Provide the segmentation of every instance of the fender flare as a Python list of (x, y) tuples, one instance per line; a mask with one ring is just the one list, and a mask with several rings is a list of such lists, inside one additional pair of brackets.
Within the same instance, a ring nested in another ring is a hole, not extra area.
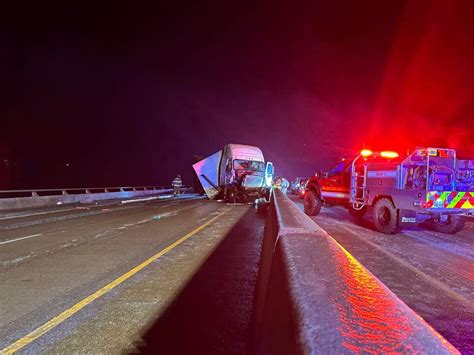
[(322, 200), (323, 200), (321, 192), (321, 188), (318, 181), (314, 180), (310, 180), (306, 185), (306, 190), (310, 190), (316, 192), (321, 201)]

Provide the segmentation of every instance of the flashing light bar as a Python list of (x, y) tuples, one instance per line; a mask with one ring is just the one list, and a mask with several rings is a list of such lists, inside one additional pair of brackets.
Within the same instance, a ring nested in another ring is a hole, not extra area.
[(381, 157), (391, 159), (399, 157), (399, 154), (397, 152), (391, 151), (382, 151), (380, 154)]
[(373, 154), (373, 152), (371, 150), (367, 149), (363, 149), (360, 153), (361, 156), (366, 157), (367, 157)]

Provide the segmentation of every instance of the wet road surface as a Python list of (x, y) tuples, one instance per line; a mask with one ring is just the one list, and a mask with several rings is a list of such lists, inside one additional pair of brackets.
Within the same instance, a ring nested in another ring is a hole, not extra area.
[[(335, 206), (324, 206), (320, 215), (311, 218), (323, 228), (393, 292), (463, 353), (470, 354), (474, 353), (474, 219), (470, 218), (462, 231), (454, 235), (449, 235), (418, 228), (405, 229), (394, 235), (386, 235), (375, 231), (371, 219), (371, 210), (361, 221), (351, 217), (343, 207)], [(295, 196), (289, 197), (302, 209), (302, 201)]]
[(140, 351), (147, 353), (243, 353), (248, 346), (250, 323), (264, 221), (251, 206), (229, 205), (191, 196), (179, 199), (159, 200), (122, 204), (61, 207), (0, 216), (0, 351), (17, 350), (21, 353), (49, 352), (54, 353), (119, 353)]

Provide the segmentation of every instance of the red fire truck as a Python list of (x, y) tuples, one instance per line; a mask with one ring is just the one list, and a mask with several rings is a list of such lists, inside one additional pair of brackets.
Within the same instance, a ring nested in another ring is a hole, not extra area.
[(442, 233), (456, 233), (463, 228), (465, 221), (464, 215), (474, 213), (474, 160), (461, 160), (457, 159), (455, 150), (446, 148), (418, 148), (403, 159), (397, 153), (389, 151), (375, 152), (364, 150), (354, 159), (343, 160), (327, 173), (310, 178), (306, 186), (304, 209), (307, 215), (313, 216), (319, 213), (323, 204), (340, 204), (347, 207), (351, 215), (362, 218), (370, 206), (373, 210), (374, 225), (378, 231), (388, 234), (392, 234), (405, 225), (422, 224), (427, 227)]

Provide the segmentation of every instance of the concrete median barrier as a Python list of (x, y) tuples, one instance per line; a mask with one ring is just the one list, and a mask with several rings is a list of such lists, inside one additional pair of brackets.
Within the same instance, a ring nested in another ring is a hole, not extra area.
[(395, 295), (329, 235), (301, 211), (281, 191), (276, 191), (268, 215), (255, 301), (254, 316), (255, 325), (251, 352), (256, 354), (323, 353), (385, 353), (389, 352), (412, 353), (457, 353), (456, 349)]

